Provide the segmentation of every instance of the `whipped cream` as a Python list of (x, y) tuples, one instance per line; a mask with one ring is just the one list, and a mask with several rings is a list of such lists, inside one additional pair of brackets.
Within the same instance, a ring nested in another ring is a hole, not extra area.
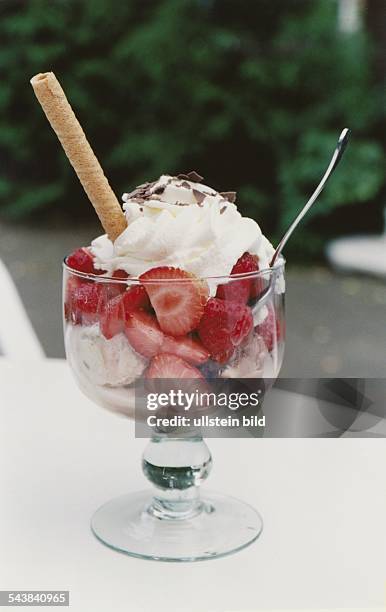
[(128, 226), (113, 243), (104, 234), (92, 242), (91, 249), (95, 259), (94, 264), (97, 269), (104, 270), (109, 277), (118, 269), (124, 270), (131, 276), (136, 277), (153, 267), (164, 266), (179, 267), (200, 277), (228, 276), (239, 257), (247, 251), (258, 256), (260, 269), (268, 268), (274, 249), (254, 220), (241, 215), (234, 202), (235, 192), (220, 193), (198, 181), (203, 179), (194, 173), (175, 177), (163, 175), (153, 183), (145, 183), (129, 194), (123, 194), (124, 208)]

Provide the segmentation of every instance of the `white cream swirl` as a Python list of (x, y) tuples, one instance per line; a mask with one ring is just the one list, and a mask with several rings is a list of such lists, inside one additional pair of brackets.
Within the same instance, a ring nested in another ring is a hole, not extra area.
[(162, 175), (159, 180), (145, 188), (146, 192), (145, 198), (138, 196), (138, 191), (123, 195), (124, 207), (128, 226), (113, 243), (104, 235), (94, 240), (91, 246), (96, 268), (105, 270), (109, 276), (117, 269), (125, 270), (130, 276), (138, 276), (153, 267), (164, 266), (179, 267), (200, 277), (224, 276), (229, 275), (238, 258), (247, 251), (258, 256), (260, 269), (267, 268), (274, 251), (272, 246), (262, 233), (259, 226), (255, 221), (240, 214), (230, 195), (219, 193), (205, 185), (182, 178)]

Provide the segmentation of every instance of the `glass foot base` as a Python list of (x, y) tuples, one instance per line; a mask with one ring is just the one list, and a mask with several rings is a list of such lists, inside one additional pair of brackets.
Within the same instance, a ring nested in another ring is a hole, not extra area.
[(196, 561), (220, 557), (240, 550), (253, 542), (261, 534), (263, 524), (260, 514), (250, 506), (234, 498), (211, 492), (204, 492), (201, 512), (190, 518), (182, 519), (161, 519), (154, 516), (149, 510), (152, 499), (152, 491), (143, 491), (122, 496), (109, 501), (95, 512), (91, 522), (92, 531), (98, 539), (111, 548), (135, 557), (164, 561)]

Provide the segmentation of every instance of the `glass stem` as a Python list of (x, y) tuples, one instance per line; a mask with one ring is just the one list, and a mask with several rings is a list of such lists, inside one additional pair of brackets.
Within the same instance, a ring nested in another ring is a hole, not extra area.
[(202, 512), (202, 503), (200, 499), (199, 487), (209, 474), (212, 463), (211, 454), (206, 444), (200, 436), (184, 437), (173, 437), (163, 434), (155, 434), (149, 442), (143, 454), (142, 465), (145, 475), (155, 488), (154, 496), (146, 511), (159, 519), (178, 520), (190, 518)]

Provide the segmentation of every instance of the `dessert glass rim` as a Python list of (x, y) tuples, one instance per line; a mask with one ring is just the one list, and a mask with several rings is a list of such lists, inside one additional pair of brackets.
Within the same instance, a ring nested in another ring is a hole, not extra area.
[[(270, 267), (255, 271), (244, 273), (215, 276), (207, 276), (197, 277), (193, 280), (204, 281), (218, 281), (221, 285), (221, 281), (227, 281), (244, 280), (251, 279), (276, 272), (285, 267), (286, 261), (284, 257), (280, 255), (274, 265)], [(131, 276), (124, 279), (101, 274), (88, 273), (80, 271), (70, 267), (66, 261), (69, 256), (66, 256), (63, 260), (63, 268), (72, 274), (81, 278), (99, 282), (112, 282), (116, 284), (143, 284), (144, 280), (135, 276)], [(145, 281), (148, 283), (171, 282), (171, 278), (157, 278), (157, 281)], [(188, 278), (180, 279), (173, 279), (172, 283), (189, 283), (193, 281)], [(174, 266), (164, 266), (167, 267), (176, 267)]]

